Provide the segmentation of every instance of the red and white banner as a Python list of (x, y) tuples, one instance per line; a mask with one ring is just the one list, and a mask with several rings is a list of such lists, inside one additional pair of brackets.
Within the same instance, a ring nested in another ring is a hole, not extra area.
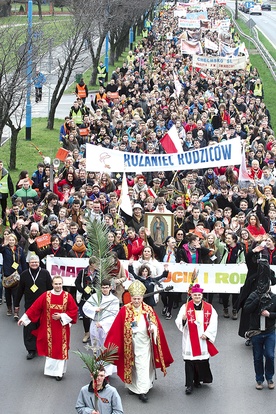
[(181, 53), (184, 54), (196, 55), (204, 53), (203, 52), (202, 47), (200, 41), (195, 42), (182, 39), (181, 42)]

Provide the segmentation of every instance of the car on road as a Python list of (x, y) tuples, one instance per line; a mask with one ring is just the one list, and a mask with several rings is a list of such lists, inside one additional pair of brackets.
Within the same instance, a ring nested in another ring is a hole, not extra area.
[(262, 11), (261, 6), (260, 4), (254, 4), (253, 6), (249, 8), (249, 14), (251, 15), (255, 14), (258, 15), (262, 15)]
[(249, 13), (249, 9), (255, 4), (253, 1), (244, 1), (246, 2), (242, 2), (240, 8), (241, 11), (245, 13)]
[(261, 5), (261, 9), (264, 10), (271, 11), (271, 4), (268, 3), (264, 3)]

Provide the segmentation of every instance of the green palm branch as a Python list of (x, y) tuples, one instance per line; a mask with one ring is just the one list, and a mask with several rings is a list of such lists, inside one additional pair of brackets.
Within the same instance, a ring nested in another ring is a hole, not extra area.
[(109, 231), (105, 224), (94, 219), (95, 220), (88, 219), (86, 225), (88, 242), (88, 246), (89, 256), (93, 255), (97, 257), (98, 261), (97, 265), (99, 273), (100, 282), (105, 278), (109, 278), (113, 263), (112, 255), (110, 255), (109, 245), (107, 236)]
[[(98, 375), (99, 369), (115, 362), (118, 358), (118, 347), (113, 344), (109, 344), (108, 347), (101, 350), (99, 350), (95, 353), (89, 354), (78, 351), (74, 351), (75, 354), (78, 355), (85, 364), (84, 368), (88, 369), (95, 380)], [(90, 349), (94, 351), (93, 347), (87, 344), (86, 349), (88, 350)]]

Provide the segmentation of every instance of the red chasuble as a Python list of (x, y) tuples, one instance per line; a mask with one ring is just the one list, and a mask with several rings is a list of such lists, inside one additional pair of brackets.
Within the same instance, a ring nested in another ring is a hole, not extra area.
[[(134, 356), (132, 344), (132, 332), (131, 323), (135, 320), (133, 308), (132, 304), (130, 303), (121, 308), (110, 329), (106, 338), (104, 345), (113, 344), (118, 346), (118, 358), (114, 363), (117, 367), (117, 371), (118, 375), (124, 383), (131, 384), (132, 382), (132, 367), (134, 363)], [(157, 343), (153, 343), (153, 351), (156, 368), (161, 368), (161, 370), (166, 376), (166, 369), (173, 361), (165, 336), (162, 326), (156, 314), (152, 308), (143, 302), (142, 305), (142, 313), (148, 327), (148, 323), (147, 314), (149, 314), (151, 322), (155, 324), (158, 328), (157, 337)]]
[(52, 294), (51, 291), (47, 291), (40, 296), (26, 312), (27, 315), (32, 322), (40, 322), (38, 329), (32, 332), (37, 338), (37, 351), (39, 356), (46, 356), (55, 359), (64, 360), (68, 359), (68, 354), (70, 339), (70, 329), (69, 324), (62, 326), (61, 321), (52, 319), (52, 315), (55, 313), (65, 313), (72, 319), (71, 323), (75, 324), (77, 322), (78, 308), (72, 296), (64, 291), (59, 295)]

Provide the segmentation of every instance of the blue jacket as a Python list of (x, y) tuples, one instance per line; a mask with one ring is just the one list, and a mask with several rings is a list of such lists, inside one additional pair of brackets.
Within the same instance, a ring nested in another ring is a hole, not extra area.
[(43, 85), (46, 81), (46, 77), (40, 72), (34, 76), (33, 80), (35, 88), (42, 88)]
[[(25, 254), (22, 248), (18, 246), (16, 246), (16, 250), (14, 251), (14, 255), (13, 253), (9, 246), (2, 246), (4, 245), (0, 246), (0, 253), (2, 253), (3, 257), (3, 275), (5, 276), (9, 276), (17, 270), (19, 274), (21, 274), (23, 270), (27, 270), (27, 266)], [(16, 269), (11, 266), (14, 262), (14, 261), (19, 264), (18, 268)]]

